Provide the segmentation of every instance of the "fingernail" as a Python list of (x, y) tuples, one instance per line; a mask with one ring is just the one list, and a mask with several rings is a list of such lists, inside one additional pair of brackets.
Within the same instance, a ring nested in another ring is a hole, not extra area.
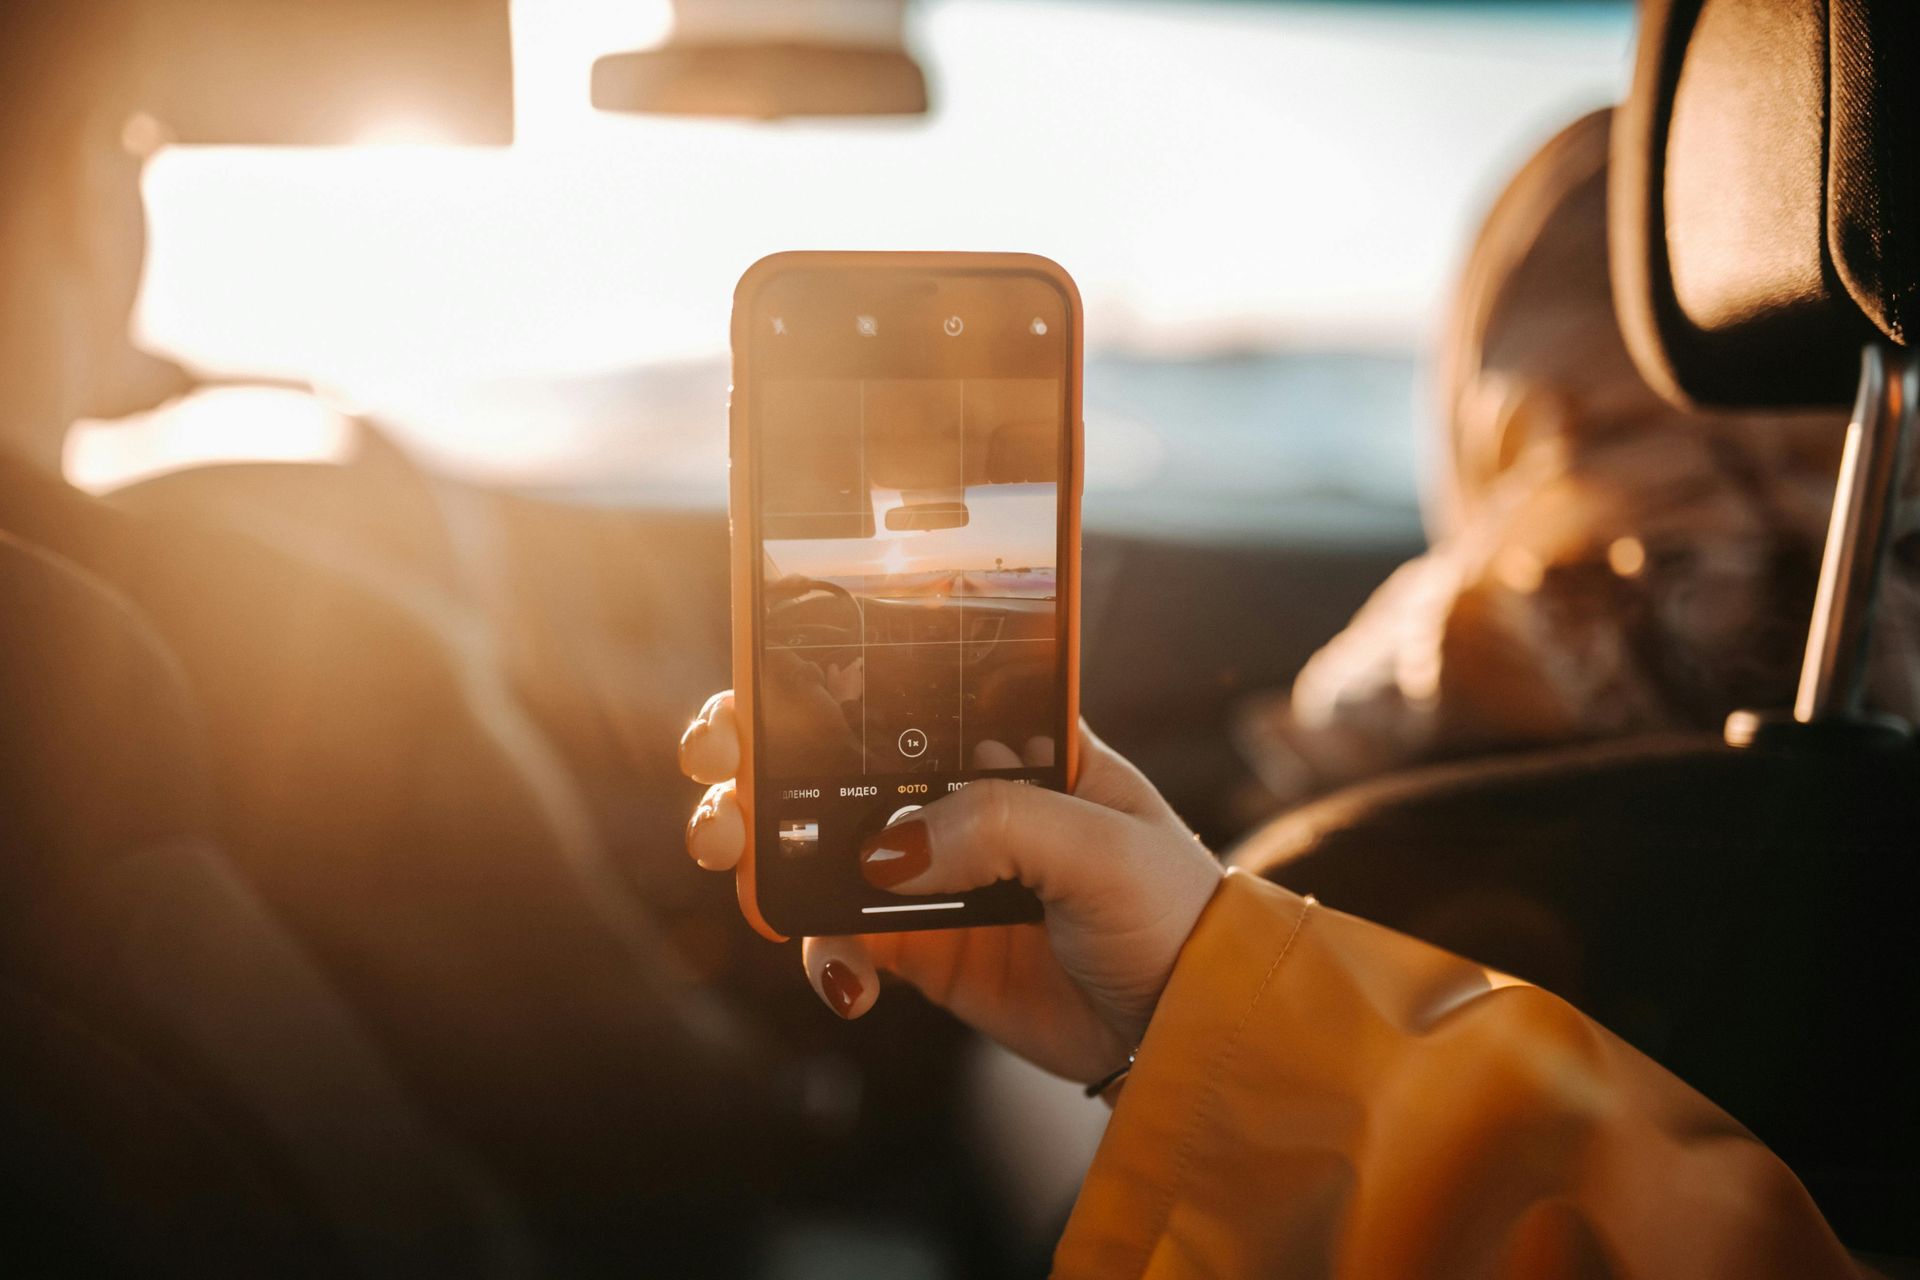
[(827, 962), (821, 973), (821, 988), (831, 1008), (842, 1018), (849, 1018), (863, 991), (863, 986), (853, 970), (842, 962), (836, 960)]
[(686, 843), (689, 853), (695, 853), (693, 846), (694, 837), (701, 823), (711, 816), (712, 810), (704, 800), (692, 813), (686, 825), (685, 836)]
[(860, 852), (861, 872), (868, 883), (877, 888), (890, 888), (921, 874), (930, 866), (930, 846), (925, 822), (914, 819), (888, 827), (863, 841)]
[(683, 750), (698, 737), (704, 735), (710, 726), (708, 721), (704, 719), (695, 719), (685, 730), (680, 741), (680, 746)]

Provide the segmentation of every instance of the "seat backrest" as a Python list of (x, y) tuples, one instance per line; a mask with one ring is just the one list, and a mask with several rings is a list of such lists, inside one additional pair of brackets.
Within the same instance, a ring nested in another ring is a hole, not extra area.
[(54, 555), (2, 534), (0, 541), (0, 893), (0, 1005), (12, 1032), (0, 1041), (1, 1117), (32, 1120), (37, 1141), (5, 1144), (0, 1178), (14, 1187), (57, 1187), (56, 1211), (17, 1224), (12, 1256), (39, 1252), (64, 1270), (80, 1260), (132, 1269), (163, 1255), (171, 1267), (286, 1268), (301, 1273), (400, 1274), (450, 1266), (483, 1274), (520, 1271), (526, 1262), (511, 1211), (479, 1173), (431, 1132), (343, 1002), (207, 839), (210, 805), (197, 712), (170, 654), (141, 617), (100, 581)]
[(1869, 640), (1888, 548), (1905, 520), (1895, 514), (1920, 425), (1920, 353), (1913, 349), (1915, 314), (1920, 305), (1920, 78), (1911, 66), (1920, 42), (1920, 8), (1905, 0), (1642, 0), (1639, 50), (1629, 99), (1616, 114), (1610, 150), (1609, 253), (1617, 316), (1631, 353), (1649, 384), (1680, 408), (1852, 407), (1791, 721), (1848, 725), (1848, 732), (1907, 732), (1877, 719), (1864, 701)]
[(805, 1097), (765, 1038), (730, 1015), (684, 964), (609, 853), (567, 763), (504, 679), (499, 635), (477, 609), (360, 550), (356, 539), (330, 545), (289, 520), (242, 532), (225, 526), (226, 512), (163, 511), (159, 492), (134, 515), (0, 462), (1, 521), (67, 556), (132, 601), (169, 648), (204, 715), (221, 853), (347, 1002), (422, 1111), (508, 1186), (544, 1244), (579, 1249), (585, 1239), (644, 1238), (647, 1225), (745, 1256), (757, 1245), (740, 1227), (738, 1197), (711, 1189), (782, 1169), (767, 1145), (811, 1140)]
[(1902, 1255), (1920, 1255), (1920, 1094), (1920, 1026), (1912, 1016), (1920, 969), (1910, 921), (1920, 869), (1920, 750), (1803, 753), (1727, 747), (1710, 739), (1636, 739), (1422, 769), (1349, 789), (1298, 810), (1251, 837), (1235, 860), (1293, 889), (1529, 979), (1562, 995), (1681, 1077), (1754, 1131), (1796, 1170), (1848, 1245)]
[(1745, 1123), (1793, 1167), (1849, 1246), (1920, 1257), (1920, 1024), (1912, 1017), (1920, 970), (1911, 921), (1920, 860), (1920, 749), (1905, 728), (1861, 714), (1859, 679), (1901, 433), (1913, 420), (1912, 340), (1920, 289), (1920, 10), (1911, 0), (1643, 0), (1639, 55), (1630, 99), (1615, 112), (1609, 148), (1608, 253), (1615, 308), (1636, 367), (1675, 406), (1731, 410), (1839, 407), (1855, 404), (1795, 718), (1752, 716), (1744, 748), (1705, 739), (1628, 740), (1418, 770), (1340, 793), (1294, 813), (1252, 838), (1239, 860), (1295, 889), (1531, 979), (1569, 998)]

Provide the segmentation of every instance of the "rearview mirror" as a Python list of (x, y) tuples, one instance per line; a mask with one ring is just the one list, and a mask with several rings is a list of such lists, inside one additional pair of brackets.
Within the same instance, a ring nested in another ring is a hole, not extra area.
[(913, 495), (902, 495), (906, 500), (899, 506), (889, 509), (885, 516), (885, 526), (891, 531), (925, 531), (965, 527), (970, 521), (970, 512), (964, 501), (939, 500), (927, 501), (916, 501)]
[(921, 115), (929, 109), (925, 74), (904, 47), (905, 0), (792, 0), (771, 4), (749, 0), (673, 0), (673, 30), (658, 48), (602, 56), (592, 67), (592, 106), (617, 112), (761, 119), (813, 116)]

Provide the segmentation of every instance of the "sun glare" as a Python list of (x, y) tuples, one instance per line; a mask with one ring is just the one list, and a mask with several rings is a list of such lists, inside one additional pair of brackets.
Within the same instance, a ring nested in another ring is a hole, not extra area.
[(448, 145), (452, 140), (446, 130), (438, 125), (428, 116), (397, 114), (376, 119), (365, 127), (355, 136), (353, 145), (373, 147), (392, 147), (396, 146), (417, 147)]
[[(613, 116), (590, 109), (589, 72), (595, 55), (659, 41), (666, 7), (630, 0), (528, 1), (515, 7), (517, 145), (508, 149), (348, 147), (316, 152), (171, 147), (152, 163), (153, 260), (143, 325), (159, 345), (220, 369), (448, 380), (483, 372), (561, 375), (721, 353), (733, 280), (758, 255), (791, 246), (1018, 248), (1047, 253), (1070, 266), (1087, 298), (1093, 340), (1136, 348), (1199, 351), (1293, 343), (1403, 347), (1425, 329), (1490, 180), (1581, 107), (1617, 97), (1627, 21), (1462, 21), (1457, 15), (1283, 6), (929, 2), (912, 34), (935, 82), (935, 114), (922, 121), (763, 124)], [(404, 116), (380, 127), (382, 141), (415, 136)]]
[(670, 0), (514, 0), (512, 7), (516, 142), (523, 147), (565, 148), (580, 145), (598, 118), (590, 103), (589, 87), (592, 62), (603, 54), (656, 46), (669, 34), (673, 22)]
[(351, 421), (313, 396), (298, 391), (265, 387), (216, 387), (203, 389), (142, 416), (111, 422), (80, 421), (71, 427), (64, 443), (63, 472), (70, 483), (87, 492), (104, 493), (147, 478), (214, 462), (253, 461), (340, 463), (351, 455), (356, 435)]
[[(791, 247), (1024, 249), (1053, 256), (1072, 270), (1087, 301), (1089, 347), (1174, 356), (1299, 347), (1406, 351), (1426, 332), (1490, 182), (1576, 111), (1618, 96), (1629, 17), (1463, 16), (1403, 8), (922, 0), (909, 35), (933, 82), (934, 112), (924, 119), (777, 123), (650, 118), (593, 111), (590, 68), (598, 55), (659, 44), (671, 24), (666, 0), (517, 0), (513, 8), (516, 144), (505, 149), (432, 146), (429, 119), (385, 106), (358, 146), (312, 149), (163, 147), (146, 166), (151, 248), (136, 330), (148, 344), (208, 373), (310, 380), (376, 411), (459, 400), (456, 390), (501, 382), (555, 387), (724, 357), (733, 282), (757, 256)], [(497, 473), (525, 467), (529, 448), (456, 422), (429, 444)], [(567, 441), (541, 441), (535, 462), (566, 451)]]

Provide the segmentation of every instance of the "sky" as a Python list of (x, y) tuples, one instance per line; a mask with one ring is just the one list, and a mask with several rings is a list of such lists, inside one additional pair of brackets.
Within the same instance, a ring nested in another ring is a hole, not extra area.
[[(325, 149), (165, 148), (146, 168), (151, 253), (135, 328), (146, 342), (211, 375), (314, 381), (335, 405), (374, 412), (433, 466), (493, 482), (550, 485), (723, 475), (727, 315), (737, 275), (763, 253), (798, 247), (959, 248), (1038, 251), (1066, 265), (1086, 298), (1088, 352), (1108, 365), (1278, 352), (1413, 354), (1432, 330), (1474, 227), (1511, 170), (1568, 119), (1618, 97), (1627, 80), (1632, 8), (1624, 3), (1430, 5), (1194, 0), (912, 0), (908, 41), (928, 71), (935, 110), (925, 120), (771, 125), (597, 114), (588, 103), (588, 68), (598, 54), (657, 43), (666, 27), (666, 0), (514, 0), (517, 143), (499, 150), (434, 146), (430, 120), (379, 121), (363, 145)], [(68, 476), (96, 490), (193, 463), (242, 458), (337, 458), (351, 443), (336, 415), (284, 398), (211, 390), (125, 424), (82, 423), (69, 438)], [(1126, 406), (1092, 383), (1088, 401), (1104, 406), (1088, 477), (1117, 457), (1115, 434), (1141, 436), (1155, 458), (1216, 451), (1217, 433), (1132, 431)], [(1170, 421), (1191, 426), (1218, 385), (1203, 379)], [(610, 417), (657, 427), (608, 437)]]
[[(929, 71), (936, 112), (926, 121), (773, 124), (647, 119), (594, 113), (585, 98), (594, 55), (659, 38), (658, 0), (520, 0), (516, 7), (518, 143), (507, 150), (394, 145), (311, 150), (169, 148), (148, 166), (152, 250), (139, 327), (151, 341), (207, 369), (313, 377), (366, 397), (487, 375), (571, 376), (722, 354), (733, 281), (759, 255), (792, 247), (1022, 249), (1056, 257), (1081, 283), (1093, 347), (1180, 352), (1273, 346), (1407, 347), (1426, 329), (1471, 227), (1505, 173), (1567, 118), (1616, 96), (1627, 73), (1628, 12), (1624, 6), (1390, 6), (1067, 0), (928, 0), (916, 7), (910, 39)], [(429, 124), (393, 120), (377, 137), (431, 137)]]

